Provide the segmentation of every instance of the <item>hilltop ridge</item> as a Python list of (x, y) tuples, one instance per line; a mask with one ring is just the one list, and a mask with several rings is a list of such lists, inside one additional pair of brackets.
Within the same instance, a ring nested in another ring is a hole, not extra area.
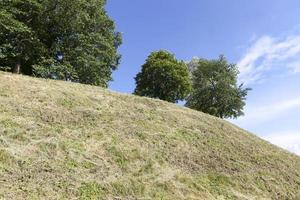
[(120, 94), (98, 87), (66, 82), (40, 79), (0, 72), (0, 199), (132, 199), (188, 199), (246, 199), (298, 199), (300, 194), (300, 157), (281, 149), (226, 121), (199, 112), (162, 101), (129, 95)]

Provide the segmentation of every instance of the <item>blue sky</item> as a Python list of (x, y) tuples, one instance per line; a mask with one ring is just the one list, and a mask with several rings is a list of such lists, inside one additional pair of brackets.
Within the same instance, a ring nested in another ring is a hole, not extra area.
[(223, 53), (231, 63), (237, 63), (240, 71), (239, 81), (254, 89), (249, 94), (245, 111), (245, 116), (238, 119), (230, 121), (246, 129), (271, 142), (300, 155), (300, 21), (300, 0), (225, 0), (133, 0), (128, 1), (116, 0), (108, 0), (107, 9), (108, 13), (116, 22), (118, 31), (122, 32), (124, 41), (120, 49), (122, 60), (120, 67), (113, 75), (114, 81), (110, 83), (110, 89), (125, 93), (132, 93), (135, 87), (134, 78), (147, 57), (153, 51), (163, 49), (173, 52), (179, 60), (190, 61), (193, 57), (216, 58)]

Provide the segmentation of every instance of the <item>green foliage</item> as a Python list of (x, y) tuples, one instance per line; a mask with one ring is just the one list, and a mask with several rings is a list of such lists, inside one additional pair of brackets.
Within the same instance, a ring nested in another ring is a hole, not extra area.
[(189, 93), (191, 89), (191, 84), (189, 75), (187, 67), (185, 63), (176, 59), (174, 55), (166, 51), (159, 51), (151, 53), (146, 62), (142, 67), (142, 71), (135, 77), (136, 83), (136, 88), (134, 94), (154, 98), (159, 98), (159, 99), (175, 103), (179, 100), (185, 99)]
[(30, 66), (34, 63), (38, 62), (39, 56), (46, 54), (46, 49), (39, 37), (38, 33), (33, 30), (38, 29), (39, 25), (39, 15), (42, 11), (42, 4), (35, 0), (10, 0), (4, 0), (0, 2), (0, 67), (6, 71), (9, 67), (11, 71), (19, 65), (22, 66), (22, 73), (26, 74), (30, 74), (31, 70)]
[(220, 56), (220, 58), (216, 60), (212, 60), (200, 59), (197, 64), (193, 63), (194, 66), (192, 70), (193, 91), (187, 100), (186, 106), (190, 108), (198, 110), (221, 118), (236, 118), (244, 114), (243, 112), (243, 108), (245, 105), (245, 100), (248, 92), (251, 88), (243, 88), (243, 84), (238, 86), (237, 81), (238, 70), (235, 64), (229, 64), (224, 56)]
[(0, 2), (0, 69), (13, 71), (19, 66), (21, 73), (43, 77), (67, 80), (95, 85), (106, 86), (111, 79), (112, 71), (116, 69), (119, 63), (120, 57), (117, 50), (121, 43), (121, 37), (120, 33), (115, 32), (115, 26), (113, 21), (109, 18), (104, 9), (106, 0), (47, 0), (43, 1), (35, 0), (4, 0)]
[(78, 78), (77, 73), (70, 63), (66, 63), (62, 64), (58, 62), (57, 62), (53, 59), (47, 59), (49, 60), (44, 60), (40, 63), (36, 65), (33, 65), (33, 74), (38, 77), (55, 79), (68, 81), (70, 80), (74, 81), (78, 81)]

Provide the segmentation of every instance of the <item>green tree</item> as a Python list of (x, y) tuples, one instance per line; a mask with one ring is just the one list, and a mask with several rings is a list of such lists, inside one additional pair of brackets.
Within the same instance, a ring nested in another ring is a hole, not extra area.
[(142, 67), (142, 72), (138, 73), (135, 79), (136, 81), (136, 88), (134, 94), (154, 98), (159, 98), (159, 99), (175, 103), (186, 98), (189, 93), (191, 89), (191, 84), (188, 70), (187, 65), (183, 62), (176, 59), (174, 55), (166, 51), (159, 51), (151, 53), (146, 62)]
[(238, 72), (237, 65), (228, 63), (224, 56), (220, 56), (220, 58), (216, 60), (199, 59), (197, 63), (193, 62), (193, 66), (191, 69), (193, 86), (193, 90), (187, 100), (186, 106), (193, 109), (200, 111), (222, 118), (236, 118), (244, 114), (243, 111), (247, 94), (250, 88), (243, 88), (243, 85), (238, 85), (237, 80)]
[(38, 22), (39, 14), (43, 8), (39, 2), (32, 0), (2, 0), (0, 3), (0, 65), (1, 69), (9, 70), (18, 73), (31, 74), (32, 72), (30, 66), (34, 63), (38, 62), (40, 57), (44, 54), (46, 50), (36, 34), (33, 29), (39, 27)]
[(120, 33), (116, 32), (114, 23), (108, 16), (104, 8), (106, 0), (6, 0), (2, 0), (0, 4), (0, 66), (8, 70), (41, 77), (69, 80), (87, 84), (98, 85), (106, 87), (111, 78), (112, 71), (117, 69), (120, 59), (117, 49), (121, 43), (121, 37)]

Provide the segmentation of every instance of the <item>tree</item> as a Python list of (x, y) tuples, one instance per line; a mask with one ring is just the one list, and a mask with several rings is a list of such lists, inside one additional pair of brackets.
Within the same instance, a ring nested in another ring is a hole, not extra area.
[(136, 81), (136, 88), (134, 94), (154, 98), (159, 98), (159, 99), (175, 103), (186, 98), (189, 93), (191, 89), (191, 84), (188, 70), (187, 65), (183, 62), (176, 59), (174, 55), (166, 51), (159, 51), (151, 53), (146, 62), (142, 67), (142, 72), (138, 73), (135, 79)]
[(0, 67), (10, 70), (40, 77), (69, 80), (87, 84), (98, 85), (106, 87), (111, 78), (112, 71), (117, 69), (120, 59), (117, 49), (121, 44), (121, 34), (115, 31), (115, 27), (114, 23), (108, 16), (104, 8), (106, 0), (32, 0), (2, 0), (0, 4)]
[(247, 94), (250, 88), (243, 88), (243, 84), (239, 85), (237, 83), (238, 70), (236, 65), (228, 63), (224, 56), (220, 56), (220, 58), (216, 60), (199, 59), (197, 65), (195, 65), (195, 61), (193, 61), (194, 67), (191, 69), (193, 86), (193, 90), (187, 100), (186, 106), (193, 109), (200, 111), (222, 118), (236, 118), (244, 114), (243, 111)]
[(41, 42), (33, 30), (34, 28), (38, 27), (38, 15), (41, 11), (41, 4), (34, 0), (10, 0), (4, 0), (0, 2), (0, 67), (17, 73), (31, 74), (32, 72), (30, 66), (31, 65), (39, 60), (39, 57), (44, 54), (46, 50)]

